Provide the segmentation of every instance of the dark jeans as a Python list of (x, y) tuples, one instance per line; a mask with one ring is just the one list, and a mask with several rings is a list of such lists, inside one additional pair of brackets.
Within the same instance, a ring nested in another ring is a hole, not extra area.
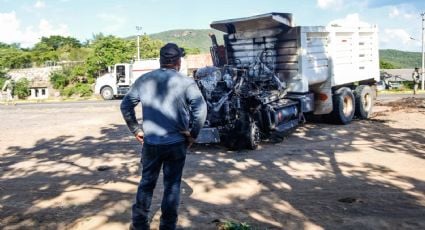
[(142, 152), (142, 166), (143, 168), (141, 181), (138, 187), (135, 203), (132, 208), (132, 222), (134, 229), (149, 229), (149, 225), (148, 216), (150, 209), (153, 193), (161, 168), (163, 168), (163, 177), (164, 191), (162, 199), (161, 208), (162, 213), (160, 221), (160, 229), (175, 229), (178, 215), (178, 208), (180, 197), (180, 188), (183, 169), (185, 162), (187, 148), (185, 142), (166, 145), (154, 145), (144, 144)]

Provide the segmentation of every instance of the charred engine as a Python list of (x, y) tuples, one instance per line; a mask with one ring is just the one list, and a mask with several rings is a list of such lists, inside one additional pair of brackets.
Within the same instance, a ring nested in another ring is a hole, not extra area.
[(214, 66), (198, 69), (194, 75), (197, 83), (204, 97), (208, 107), (207, 121), (198, 138), (197, 143), (204, 143), (221, 142), (230, 148), (245, 148), (256, 149), (261, 139), (281, 137), (286, 133), (303, 121), (302, 103), (298, 100), (288, 96), (285, 82), (279, 76), (279, 63), (284, 56), (281, 49), (282, 42), (279, 38), (279, 34), (290, 28), (291, 20), (291, 14), (276, 14), (272, 13), (255, 17), (222, 21), (212, 23), (211, 27), (225, 32), (224, 39), (225, 45), (218, 45), (215, 36), (211, 35), (212, 42), (211, 53)]
[[(286, 92), (284, 83), (282, 83), (276, 75), (273, 68), (274, 60), (269, 51), (263, 50), (256, 59), (256, 61), (247, 66), (241, 68), (231, 65), (225, 65), (222, 67), (207, 67), (197, 70), (195, 77), (197, 83), (205, 99), (208, 109), (207, 120), (200, 138), (199, 143), (218, 142), (213, 140), (220, 140), (227, 146), (233, 148), (241, 148), (246, 147), (254, 150), (258, 145), (261, 139), (268, 138), (274, 136), (280, 137), (298, 124), (301, 118), (302, 114), (299, 109), (299, 102), (288, 99), (285, 99)], [(219, 138), (214, 136), (218, 134)]]

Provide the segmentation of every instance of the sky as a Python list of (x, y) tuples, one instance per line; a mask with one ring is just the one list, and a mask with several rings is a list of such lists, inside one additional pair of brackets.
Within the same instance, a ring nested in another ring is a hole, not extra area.
[(421, 13), (425, 11), (425, 0), (256, 0), (211, 0), (207, 1), (185, 0), (0, 0), (0, 42), (7, 43), (20, 43), (22, 47), (31, 47), (40, 40), (42, 36), (58, 35), (74, 37), (82, 41), (93, 38), (94, 34), (100, 33), (122, 37), (126, 37), (139, 34), (150, 34), (175, 29), (207, 29), (212, 21), (244, 17), (273, 12), (292, 13), (296, 26), (323, 26), (335, 24), (355, 26), (360, 25), (378, 25), (379, 31), (380, 49), (394, 49), (421, 52), (421, 28), (422, 24)]

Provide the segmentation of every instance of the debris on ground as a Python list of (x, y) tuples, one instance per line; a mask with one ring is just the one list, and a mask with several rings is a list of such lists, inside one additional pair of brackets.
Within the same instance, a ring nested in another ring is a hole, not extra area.
[(388, 106), (392, 107), (391, 110), (392, 111), (397, 111), (410, 108), (425, 108), (425, 98), (420, 98), (410, 97), (406, 97), (408, 98), (403, 98), (396, 101), (386, 102), (376, 102), (375, 105), (380, 106)]
[(104, 165), (99, 166), (97, 167), (97, 171), (106, 171), (112, 169), (112, 167), (110, 166)]
[(363, 203), (363, 201), (361, 199), (352, 197), (347, 197), (343, 198), (337, 200), (340, 202), (345, 203)]

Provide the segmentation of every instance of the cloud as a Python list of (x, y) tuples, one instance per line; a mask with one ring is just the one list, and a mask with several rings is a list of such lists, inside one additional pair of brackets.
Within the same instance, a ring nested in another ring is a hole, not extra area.
[(413, 5), (418, 7), (422, 7), (425, 6), (425, 2), (422, 0), (368, 0), (368, 6), (373, 8), (374, 7), (383, 7), (387, 6), (404, 5)]
[(64, 24), (61, 24), (55, 27), (50, 22), (45, 19), (41, 19), (38, 28), (39, 34), (43, 36), (58, 35), (62, 35), (69, 36), (68, 26)]
[(0, 33), (0, 42), (9, 43), (20, 43), (22, 47), (31, 47), (38, 42), (41, 37), (55, 35), (69, 36), (69, 31), (67, 25), (63, 24), (56, 26), (52, 25), (49, 21), (45, 19), (41, 19), (36, 27), (31, 26), (23, 28), (21, 24), (14, 11), (8, 13), (0, 13), (0, 27), (3, 31), (7, 31), (7, 33)]
[(410, 10), (405, 7), (401, 6), (397, 7), (393, 6), (391, 8), (390, 6), (390, 11), (388, 15), (391, 18), (398, 18), (411, 19), (415, 17), (416, 16), (413, 12), (409, 12)]
[(390, 29), (385, 29), (379, 34), (380, 44), (380, 48), (392, 48), (415, 51), (421, 46), (421, 42), (419, 40), (413, 39), (409, 33), (405, 30), (400, 28), (388, 28)]
[(112, 14), (102, 13), (103, 14), (98, 14), (97, 17), (98, 18), (103, 21), (104, 21), (106, 25), (103, 29), (104, 32), (111, 33), (115, 32), (119, 30), (123, 27), (126, 26), (127, 19), (123, 17), (117, 16)]
[(415, 42), (419, 42), (417, 41), (413, 41), (411, 37), (407, 31), (403, 29), (397, 28), (395, 29), (384, 29), (383, 33), (381, 36), (381, 41), (385, 43), (389, 43), (391, 41), (398, 41), (396, 42), (401, 43), (404, 45)]
[(398, 17), (400, 15), (400, 11), (397, 9), (399, 8), (393, 7), (390, 9), (389, 17), (392, 18)]
[(329, 22), (328, 26), (335, 26), (335, 25), (339, 26), (354, 27), (358, 27), (360, 26), (365, 27), (370, 26), (370, 24), (366, 22), (360, 20), (359, 14), (355, 13), (353, 14), (348, 14), (345, 18), (333, 20), (334, 21)]
[(317, 4), (319, 8), (324, 9), (341, 9), (344, 4), (344, 0), (317, 0)]
[(44, 2), (40, 0), (39, 0), (34, 4), (34, 8), (38, 9), (45, 8), (46, 5), (45, 2)]

